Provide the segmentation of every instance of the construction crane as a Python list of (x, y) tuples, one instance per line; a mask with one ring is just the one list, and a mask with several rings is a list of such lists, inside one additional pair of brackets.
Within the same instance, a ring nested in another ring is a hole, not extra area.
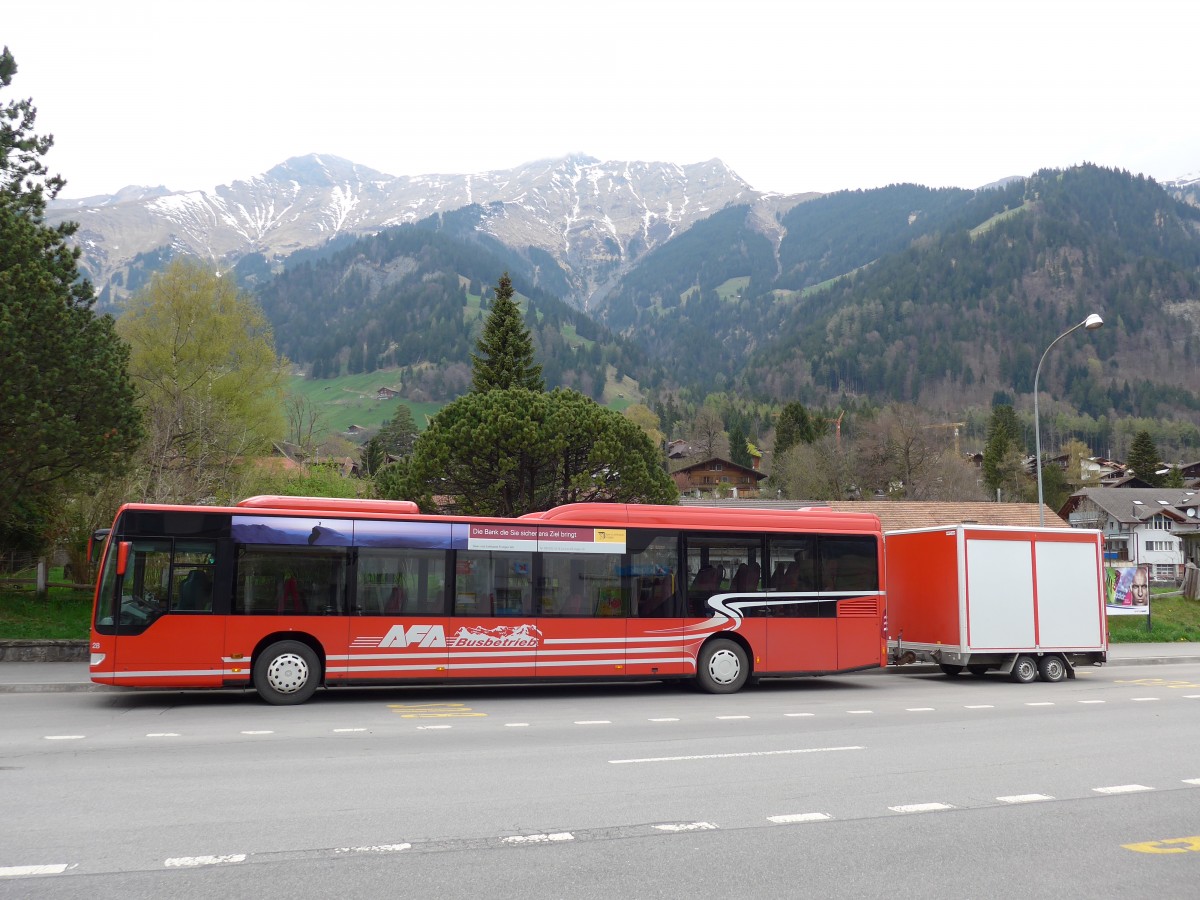
[(841, 424), (844, 414), (844, 410), (838, 410), (836, 419), (821, 417), (818, 420), (822, 422), (833, 424), (837, 449), (841, 451)]
[(953, 428), (954, 449), (956, 456), (961, 456), (960, 443), (960, 429), (965, 427), (965, 423), (961, 422), (952, 422), (950, 423), (936, 423), (923, 426), (927, 428)]

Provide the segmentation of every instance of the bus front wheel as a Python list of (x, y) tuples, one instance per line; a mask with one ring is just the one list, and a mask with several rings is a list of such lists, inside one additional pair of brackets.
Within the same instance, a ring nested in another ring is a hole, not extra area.
[(739, 690), (746, 682), (749, 676), (749, 663), (745, 652), (741, 646), (735, 642), (727, 639), (717, 639), (711, 641), (702, 648), (698, 662), (697, 681), (702, 690), (711, 693), (733, 693)]
[(320, 664), (316, 653), (306, 644), (296, 641), (280, 641), (269, 646), (260, 654), (254, 665), (253, 674), (254, 686), (263, 700), (273, 705), (293, 705), (303, 703), (313, 695), (320, 679)]

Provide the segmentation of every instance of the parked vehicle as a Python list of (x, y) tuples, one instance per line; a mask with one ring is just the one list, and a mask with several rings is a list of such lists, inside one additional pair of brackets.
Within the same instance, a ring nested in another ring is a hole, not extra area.
[(1040, 679), (1051, 683), (1074, 677), (1075, 666), (1105, 663), (1107, 645), (1102, 532), (1089, 530), (960, 525), (893, 532), (885, 534), (887, 625), (890, 664), (901, 665), (921, 661), (937, 663), (945, 674), (1000, 672), (1023, 684)]

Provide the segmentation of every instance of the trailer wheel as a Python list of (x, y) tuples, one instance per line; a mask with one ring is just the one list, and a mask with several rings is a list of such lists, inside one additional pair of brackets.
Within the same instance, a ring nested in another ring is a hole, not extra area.
[(701, 651), (698, 662), (697, 683), (702, 690), (709, 693), (734, 693), (744, 685), (749, 676), (749, 663), (745, 652), (739, 644), (727, 639), (715, 639), (706, 644)]
[(1040, 658), (1038, 665), (1039, 675), (1044, 682), (1060, 682), (1066, 679), (1068, 674), (1067, 667), (1062, 658), (1056, 655), (1048, 655)]
[(266, 647), (255, 661), (253, 669), (253, 682), (258, 693), (268, 703), (274, 705), (296, 705), (304, 702), (312, 696), (318, 686), (321, 670), (317, 655), (308, 645), (298, 641), (281, 641)]
[(964, 667), (961, 665), (956, 665), (943, 663), (939, 663), (939, 668), (943, 674), (949, 677), (954, 677), (960, 674)]
[(990, 667), (985, 664), (968, 665), (968, 669), (972, 676), (981, 677), (989, 671)]
[(1027, 684), (1037, 680), (1039, 674), (1038, 665), (1033, 657), (1026, 655), (1020, 655), (1017, 659), (1013, 667), (1010, 678), (1015, 682), (1023, 684)]

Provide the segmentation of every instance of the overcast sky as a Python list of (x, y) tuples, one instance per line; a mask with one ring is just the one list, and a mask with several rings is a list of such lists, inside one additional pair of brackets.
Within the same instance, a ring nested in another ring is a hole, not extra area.
[(655, 160), (683, 164), (719, 158), (758, 190), (788, 193), (874, 187), (900, 182), (971, 187), (1044, 168), (1094, 162), (1165, 180), (1200, 171), (1200, 79), (1194, 51), (1200, 17), (1197, 0), (1123, 2), (1060, 0), (727, 0), (598, 0), (477, 2), (473, 0), (163, 2), (135, 0), (6, 3), (0, 34), (20, 69), (0, 103), (31, 96), (38, 111), (37, 132), (56, 138), (47, 165), (67, 179), (66, 198), (112, 192), (131, 184), (202, 190), (259, 174), (290, 157), (313, 153), (337, 155), (391, 175), (480, 172), (577, 152), (608, 160)]

